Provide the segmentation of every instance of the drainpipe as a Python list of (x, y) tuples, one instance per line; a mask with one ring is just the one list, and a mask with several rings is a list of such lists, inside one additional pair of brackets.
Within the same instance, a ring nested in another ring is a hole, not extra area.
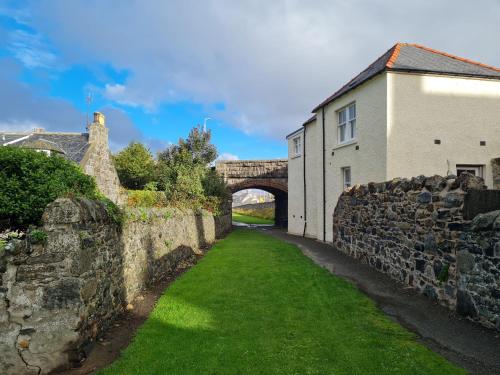
[(323, 181), (322, 179), (323, 185), (323, 240), (325, 243), (326, 239), (326, 186), (325, 177), (326, 173), (325, 172), (325, 110), (323, 105), (322, 110), (322, 161), (323, 161), (322, 165)]
[(303, 237), (305, 237), (307, 225), (307, 194), (306, 173), (306, 126), (304, 126), (303, 135), (303, 187), (304, 199), (303, 197), (304, 215), (303, 213), (304, 222)]

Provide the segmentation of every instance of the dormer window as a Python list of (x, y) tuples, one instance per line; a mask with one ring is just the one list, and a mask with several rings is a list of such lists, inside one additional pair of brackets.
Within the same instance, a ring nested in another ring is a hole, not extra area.
[(355, 139), (356, 135), (356, 104), (352, 103), (338, 111), (338, 143), (343, 143), (351, 141)]

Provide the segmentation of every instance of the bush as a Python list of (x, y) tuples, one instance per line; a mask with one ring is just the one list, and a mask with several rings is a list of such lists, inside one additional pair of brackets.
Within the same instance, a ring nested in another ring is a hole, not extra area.
[(15, 147), (0, 147), (0, 220), (9, 220), (12, 226), (26, 227), (31, 224), (38, 225), (45, 207), (57, 198), (65, 195), (84, 196), (92, 199), (96, 197), (97, 191), (94, 179), (86, 174), (74, 163), (59, 156), (48, 156), (44, 153)]

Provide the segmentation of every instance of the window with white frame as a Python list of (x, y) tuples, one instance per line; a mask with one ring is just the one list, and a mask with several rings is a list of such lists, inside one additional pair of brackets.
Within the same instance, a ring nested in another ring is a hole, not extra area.
[(344, 190), (350, 188), (351, 186), (351, 168), (349, 167), (344, 167), (343, 169), (342, 167), (343, 186), (343, 188)]
[(355, 139), (356, 135), (356, 102), (349, 105), (338, 111), (338, 143), (344, 143)]
[(456, 165), (457, 172), (457, 176), (465, 172), (482, 178), (483, 176), (483, 166), (481, 165)]
[(294, 156), (300, 156), (301, 154), (301, 137), (299, 136), (295, 138), (293, 138), (293, 150)]

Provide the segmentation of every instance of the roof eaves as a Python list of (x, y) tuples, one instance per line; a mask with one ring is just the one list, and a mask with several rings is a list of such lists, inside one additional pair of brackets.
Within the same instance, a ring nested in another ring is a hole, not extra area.
[(500, 76), (494, 75), (486, 75), (474, 73), (475, 74), (469, 73), (445, 72), (439, 72), (431, 70), (418, 69), (400, 68), (388, 68), (387, 71), (394, 72), (408, 73), (423, 74), (435, 75), (450, 76), (461, 77), (478, 78), (491, 79), (500, 80)]
[(314, 115), (307, 120), (303, 123), (303, 126), (305, 126), (310, 123), (311, 123), (316, 120), (317, 117), (315, 113)]
[(286, 139), (290, 138), (290, 137), (295, 135), (303, 131), (303, 127), (302, 127), (298, 129), (287, 135), (286, 134)]

